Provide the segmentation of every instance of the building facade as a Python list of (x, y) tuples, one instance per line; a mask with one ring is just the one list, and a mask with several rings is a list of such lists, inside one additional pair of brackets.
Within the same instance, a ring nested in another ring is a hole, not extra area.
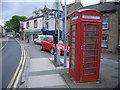
[(117, 2), (105, 2), (105, 0), (102, 1), (102, 0), (101, 1), (99, 4), (97, 4), (81, 8), (79, 9), (91, 9), (96, 10), (102, 13), (103, 14), (103, 18), (102, 33), (102, 52), (111, 53), (116, 53), (119, 51), (117, 50), (119, 46), (119, 39), (120, 41), (119, 36), (120, 35), (119, 28), (119, 12), (117, 8), (119, 6), (115, 3)]
[[(79, 10), (78, 9), (83, 7), (81, 3), (81, 0), (75, 0), (75, 3), (69, 4), (67, 6), (67, 27), (66, 34), (67, 44), (69, 44), (69, 40), (70, 34), (69, 36), (70, 32), (69, 34), (70, 28), (70, 16), (75, 10)], [(64, 7), (63, 6), (63, 8), (64, 8)]]
[[(34, 13), (33, 11), (33, 16), (22, 22), (20, 26), (21, 35), (24, 37), (21, 37), (25, 40), (27, 40), (29, 38), (32, 42), (36, 36), (36, 35), (40, 34), (44, 34), (43, 31), (45, 32), (46, 31), (50, 31), (54, 32), (57, 28), (55, 27), (59, 27), (59, 29), (61, 32), (63, 28), (62, 24), (63, 25), (62, 17), (60, 20), (59, 18), (58, 26), (55, 24), (56, 22), (55, 10), (47, 8), (47, 6), (43, 7), (45, 8), (39, 10), (35, 9)], [(63, 12), (60, 11), (59, 14), (60, 18)], [(41, 12), (41, 14), (38, 13)]]
[(24, 21), (23, 24), (23, 36), (24, 40), (28, 39), (29, 38), (32, 42), (34, 38), (34, 37), (39, 34), (42, 34), (41, 30), (42, 28), (42, 22), (43, 16), (37, 16), (39, 17), (30, 18)]
[[(101, 48), (102, 46), (102, 52), (111, 53), (117, 53), (119, 48), (120, 48), (120, 4), (119, 4), (120, 2), (106, 2), (106, 0), (100, 0), (100, 3), (98, 4), (88, 6), (84, 7), (80, 6), (82, 5), (77, 6), (81, 8), (77, 9), (77, 10), (86, 9), (91, 9), (96, 10), (102, 13), (103, 15), (103, 19), (102, 34), (102, 43)], [(69, 32), (70, 28), (70, 21), (69, 16), (72, 14), (70, 13), (69, 12), (67, 19), (67, 33), (68, 43), (69, 41), (69, 36), (70, 38), (69, 34), (70, 30)], [(74, 12), (75, 10), (72, 11), (72, 8), (71, 11)]]

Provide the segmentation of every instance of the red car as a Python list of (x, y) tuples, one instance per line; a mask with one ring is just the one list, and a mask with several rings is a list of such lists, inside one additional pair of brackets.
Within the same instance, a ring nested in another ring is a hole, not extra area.
[[(45, 37), (41, 42), (40, 49), (42, 50), (46, 49), (45, 50), (51, 51), (50, 52), (53, 56), (56, 50), (55, 47), (55, 44), (53, 44), (53, 37)], [(59, 41), (60, 54), (64, 54), (64, 44), (62, 40)], [(67, 44), (66, 46), (67, 50), (67, 55), (69, 55), (70, 48)], [(58, 48), (58, 44), (56, 44), (57, 49)]]

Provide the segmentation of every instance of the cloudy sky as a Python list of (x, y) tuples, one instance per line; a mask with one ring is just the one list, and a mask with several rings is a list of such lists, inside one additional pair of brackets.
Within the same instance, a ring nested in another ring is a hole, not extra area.
[[(10, 19), (11, 19), (12, 16), (16, 15), (29, 17), (32, 16), (32, 13), (35, 8), (43, 8), (45, 4), (46, 5), (50, 8), (52, 7), (53, 3), (55, 0), (2, 0), (2, 2), (0, 2), (0, 18), (1, 16), (0, 20), (0, 24), (4, 25), (2, 24), (6, 23), (4, 22), (9, 20)], [(100, 0), (81, 0), (82, 5), (85, 6), (95, 4), (100, 2)], [(73, 3), (76, 1), (74, 0), (66, 0), (67, 2), (67, 4)], [(61, 1), (64, 6), (64, 0), (61, 0)], [(109, 1), (113, 1), (111, 0), (106, 0)]]

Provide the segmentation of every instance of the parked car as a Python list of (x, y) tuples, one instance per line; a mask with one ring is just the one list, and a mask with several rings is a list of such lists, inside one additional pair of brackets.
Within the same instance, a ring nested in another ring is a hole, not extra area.
[[(56, 49), (55, 47), (55, 44), (53, 44), (53, 37), (45, 37), (41, 42), (40, 49), (42, 50), (46, 50), (50, 51), (50, 52), (53, 56), (54, 54), (58, 47), (59, 49), (60, 47), (60, 54), (64, 54), (64, 44), (62, 40), (59, 41), (59, 47), (57, 43), (56, 45)], [(69, 55), (70, 47), (71, 46), (66, 45), (67, 51), (67, 55)]]
[(34, 39), (34, 43), (40, 45), (41, 43), (41, 41), (44, 37), (49, 36), (51, 35), (38, 35), (37, 38)]

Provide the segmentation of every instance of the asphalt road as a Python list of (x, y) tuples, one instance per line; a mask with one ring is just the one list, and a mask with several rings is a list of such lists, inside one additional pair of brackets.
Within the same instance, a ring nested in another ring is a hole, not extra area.
[[(15, 72), (20, 60), (21, 56), (21, 48), (17, 41), (13, 38), (9, 38), (8, 42), (6, 43), (6, 42), (3, 42), (2, 45), (3, 46), (5, 45), (6, 46), (2, 49), (2, 88), (7, 88), (7, 87), (10, 82), (10, 81), (12, 78)], [(5, 44), (7, 45), (4, 44), (7, 43)]]

